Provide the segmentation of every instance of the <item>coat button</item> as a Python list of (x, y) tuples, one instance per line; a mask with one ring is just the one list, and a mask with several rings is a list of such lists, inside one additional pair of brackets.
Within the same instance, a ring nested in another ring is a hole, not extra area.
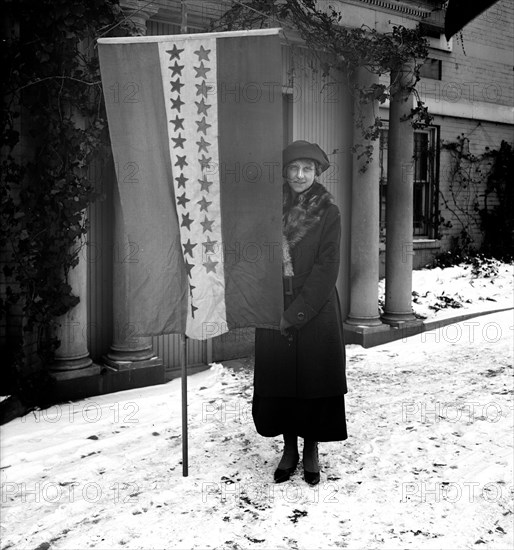
[(305, 317), (305, 314), (303, 312), (299, 312), (297, 315), (297, 317), (299, 321), (303, 321)]

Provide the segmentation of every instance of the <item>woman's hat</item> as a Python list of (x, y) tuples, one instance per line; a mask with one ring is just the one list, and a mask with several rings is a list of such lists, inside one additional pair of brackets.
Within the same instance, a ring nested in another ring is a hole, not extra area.
[(283, 151), (283, 166), (284, 168), (289, 164), (295, 160), (302, 159), (311, 159), (317, 162), (319, 166), (319, 173), (324, 172), (329, 167), (330, 162), (325, 152), (320, 148), (318, 144), (302, 140), (297, 140), (288, 145)]

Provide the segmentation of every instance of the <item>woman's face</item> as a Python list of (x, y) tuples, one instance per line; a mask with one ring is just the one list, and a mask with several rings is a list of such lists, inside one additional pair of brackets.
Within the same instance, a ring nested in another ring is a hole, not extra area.
[(316, 173), (315, 161), (308, 159), (298, 159), (289, 164), (286, 169), (286, 179), (292, 191), (298, 194), (307, 190), (313, 184)]

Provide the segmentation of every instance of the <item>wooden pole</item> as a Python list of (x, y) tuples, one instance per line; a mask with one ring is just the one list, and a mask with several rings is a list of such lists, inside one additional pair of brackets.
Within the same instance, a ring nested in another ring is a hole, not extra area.
[(188, 10), (186, 0), (181, 0), (181, 23), (180, 34), (187, 34), (188, 30)]
[(188, 339), (186, 335), (181, 335), (182, 342), (181, 359), (181, 374), (182, 396), (182, 463), (183, 477), (188, 477), (188, 429), (187, 406), (187, 343)]
[[(183, 477), (188, 477), (188, 428), (187, 405), (187, 336), (182, 333), (181, 338), (182, 347), (181, 354), (181, 368), (182, 406), (182, 465)], [(188, 16), (186, 0), (181, 0), (181, 19), (180, 34), (187, 34), (187, 14)]]

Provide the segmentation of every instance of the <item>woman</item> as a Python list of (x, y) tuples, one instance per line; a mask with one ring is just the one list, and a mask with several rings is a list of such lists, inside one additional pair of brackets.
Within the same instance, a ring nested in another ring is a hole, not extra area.
[(317, 144), (299, 140), (290, 144), (283, 152), (283, 168), (286, 181), (283, 187), (283, 245), (284, 311), (280, 323), (280, 330), (256, 329), (255, 373), (252, 412), (257, 432), (271, 438), (283, 433), (284, 443), (283, 455), (274, 474), (276, 483), (287, 481), (295, 470), (299, 460), (298, 437), (304, 438), (303, 457), (304, 478), (311, 486), (320, 482), (320, 471), (317, 442), (347, 439), (344, 398), (346, 392), (345, 359), (340, 308), (335, 286), (339, 269), (340, 213), (330, 194), (316, 178), (329, 167), (328, 157)]

